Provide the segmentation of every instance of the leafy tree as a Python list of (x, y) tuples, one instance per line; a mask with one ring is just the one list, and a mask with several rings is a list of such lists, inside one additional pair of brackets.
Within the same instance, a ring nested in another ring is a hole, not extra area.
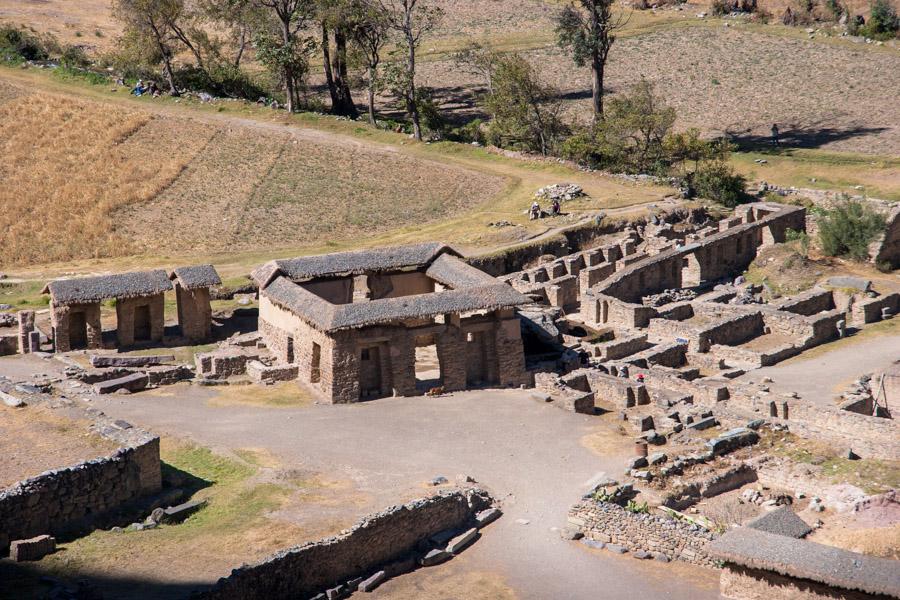
[(179, 95), (175, 83), (172, 62), (181, 40), (173, 28), (173, 24), (177, 23), (184, 12), (183, 0), (113, 0), (113, 15), (125, 25), (123, 36), (119, 39), (119, 45), (126, 53), (143, 57), (148, 64), (157, 65), (162, 64), (164, 76), (169, 86), (171, 96)]
[(626, 21), (624, 17), (613, 17), (612, 12), (613, 0), (574, 0), (558, 14), (556, 29), (559, 47), (570, 50), (574, 63), (579, 66), (590, 65), (592, 78), (592, 96), (594, 117), (595, 121), (602, 118), (604, 110), (603, 101), (605, 68), (609, 52), (616, 38), (614, 33), (623, 27)]
[(690, 178), (691, 185), (699, 197), (708, 199), (727, 207), (732, 208), (743, 202), (746, 197), (746, 181), (744, 177), (735, 173), (731, 167), (723, 160), (713, 160), (701, 164)]
[[(321, 26), (321, 41), (320, 45), (323, 55), (323, 68), (332, 103), (332, 113), (356, 118), (358, 112), (353, 102), (349, 84), (348, 59), (348, 43), (355, 20), (360, 14), (356, 9), (357, 2), (353, 0), (319, 0), (318, 16)], [(332, 38), (334, 42), (333, 51), (331, 42)]]
[(250, 44), (255, 32), (264, 28), (266, 14), (258, 3), (248, 0), (198, 0), (199, 9), (204, 15), (227, 31), (230, 44), (233, 48), (233, 58), (229, 61), (234, 68), (239, 68), (246, 49)]
[(819, 223), (818, 237), (824, 253), (830, 256), (848, 256), (856, 260), (864, 260), (868, 258), (868, 246), (885, 228), (885, 217), (863, 203), (849, 200), (832, 210), (826, 211)]
[(366, 0), (357, 0), (354, 4), (354, 14), (351, 36), (356, 56), (366, 71), (367, 93), (367, 105), (369, 121), (374, 127), (377, 123), (375, 113), (375, 94), (380, 85), (378, 71), (381, 61), (381, 54), (390, 37), (390, 30), (387, 16), (380, 4)]
[(299, 107), (299, 89), (308, 70), (308, 57), (314, 46), (314, 42), (303, 36), (302, 31), (312, 18), (314, 9), (314, 0), (251, 0), (266, 16), (270, 26), (256, 34), (254, 38), (257, 48), (257, 58), (272, 72), (278, 77), (285, 90), (287, 110), (294, 113)]
[(871, 6), (870, 17), (868, 22), (863, 29), (865, 35), (872, 38), (885, 40), (895, 36), (900, 30), (900, 19), (896, 10), (889, 0), (874, 0)]
[(424, 35), (433, 30), (441, 20), (443, 12), (440, 8), (428, 5), (424, 0), (377, 0), (379, 6), (382, 10), (390, 27), (400, 35), (402, 51), (406, 53), (406, 61), (401, 70), (393, 70), (391, 90), (403, 103), (407, 113), (412, 120), (415, 139), (421, 141), (422, 137), (420, 112), (417, 103), (417, 87), (415, 82), (416, 68), (416, 53)]
[(560, 117), (561, 107), (557, 91), (542, 83), (531, 64), (517, 54), (508, 54), (497, 60), (493, 78), (493, 93), (485, 98), (484, 105), (492, 118), (487, 131), (488, 140), (496, 145), (526, 149), (546, 155), (555, 150), (566, 129)]
[(456, 67), (469, 74), (483, 79), (489, 94), (493, 94), (493, 75), (503, 54), (479, 42), (472, 41), (461, 50), (452, 55)]

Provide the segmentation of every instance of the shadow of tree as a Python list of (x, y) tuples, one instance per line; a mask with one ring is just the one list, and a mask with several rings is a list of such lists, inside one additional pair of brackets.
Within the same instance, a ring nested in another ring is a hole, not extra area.
[[(843, 128), (814, 125), (803, 126), (793, 125), (778, 125), (781, 129), (779, 136), (779, 147), (801, 148), (808, 149), (819, 148), (825, 145), (854, 138), (876, 135), (888, 130), (888, 127), (876, 127), (856, 126)], [(755, 134), (752, 129), (748, 128), (740, 131), (725, 129), (725, 135), (742, 150), (756, 150), (773, 148), (771, 134)]]

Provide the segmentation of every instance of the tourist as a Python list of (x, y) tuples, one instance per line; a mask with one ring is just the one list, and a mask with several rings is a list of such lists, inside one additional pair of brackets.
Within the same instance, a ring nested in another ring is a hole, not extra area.
[(773, 146), (778, 147), (779, 145), (779, 138), (780, 132), (777, 124), (773, 124), (771, 130), (771, 141)]
[(551, 215), (554, 216), (559, 216), (560, 214), (560, 205), (558, 200), (554, 199), (551, 205)]
[(136, 96), (141, 96), (145, 92), (146, 88), (144, 87), (143, 80), (139, 79), (132, 91), (132, 94)]
[(530, 220), (534, 220), (540, 218), (541, 210), (539, 203), (536, 201), (534, 201), (531, 206), (530, 213)]

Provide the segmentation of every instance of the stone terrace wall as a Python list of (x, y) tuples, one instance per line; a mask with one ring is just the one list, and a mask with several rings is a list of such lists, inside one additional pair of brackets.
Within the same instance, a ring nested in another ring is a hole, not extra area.
[(268, 600), (305, 598), (358, 576), (365, 576), (381, 566), (409, 555), (421, 541), (443, 531), (462, 528), (472, 521), (476, 513), (489, 507), (492, 501), (486, 492), (476, 489), (454, 490), (399, 506), (368, 516), (345, 533), (278, 552), (261, 563), (235, 569), (229, 577), (221, 579), (213, 589), (195, 595), (194, 599), (213, 600)]
[[(858, 454), (864, 457), (873, 457), (900, 460), (900, 424), (896, 420), (863, 415), (843, 410), (836, 406), (814, 403), (804, 399), (790, 399), (778, 398), (776, 406), (779, 420), (787, 425), (791, 431), (810, 437), (818, 436), (853, 449)], [(750, 397), (744, 394), (735, 394), (728, 402), (729, 409), (737, 409), (748, 415), (755, 413), (769, 417), (769, 402), (774, 399), (768, 396), (761, 399)], [(787, 408), (787, 419), (784, 413), (785, 404)]]
[(161, 489), (159, 438), (143, 431), (131, 429), (122, 432), (109, 427), (101, 431), (103, 436), (128, 444), (109, 456), (87, 461), (65, 468), (48, 471), (38, 476), (20, 482), (0, 492), (0, 539), (6, 534), (9, 540), (29, 538), (43, 534), (57, 535), (102, 520), (105, 514), (144, 495), (154, 493)]
[(716, 567), (716, 563), (706, 552), (705, 547), (711, 541), (716, 539), (716, 535), (695, 525), (669, 518), (651, 514), (638, 514), (627, 511), (617, 504), (588, 500), (584, 500), (570, 509), (568, 520), (569, 525), (578, 528), (587, 539), (620, 545), (632, 552), (642, 550), (664, 554), (668, 557), (703, 566)]

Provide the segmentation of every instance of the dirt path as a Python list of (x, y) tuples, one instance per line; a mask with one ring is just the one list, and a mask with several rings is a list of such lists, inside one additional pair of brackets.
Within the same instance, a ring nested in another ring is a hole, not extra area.
[(834, 343), (834, 350), (806, 357), (802, 355), (795, 359), (773, 366), (755, 370), (738, 378), (736, 382), (759, 381), (765, 376), (774, 380), (769, 386), (773, 392), (779, 393), (797, 391), (805, 398), (823, 405), (834, 405), (834, 397), (842, 392), (853, 380), (866, 373), (880, 372), (900, 359), (900, 332), (856, 342), (851, 338)]

